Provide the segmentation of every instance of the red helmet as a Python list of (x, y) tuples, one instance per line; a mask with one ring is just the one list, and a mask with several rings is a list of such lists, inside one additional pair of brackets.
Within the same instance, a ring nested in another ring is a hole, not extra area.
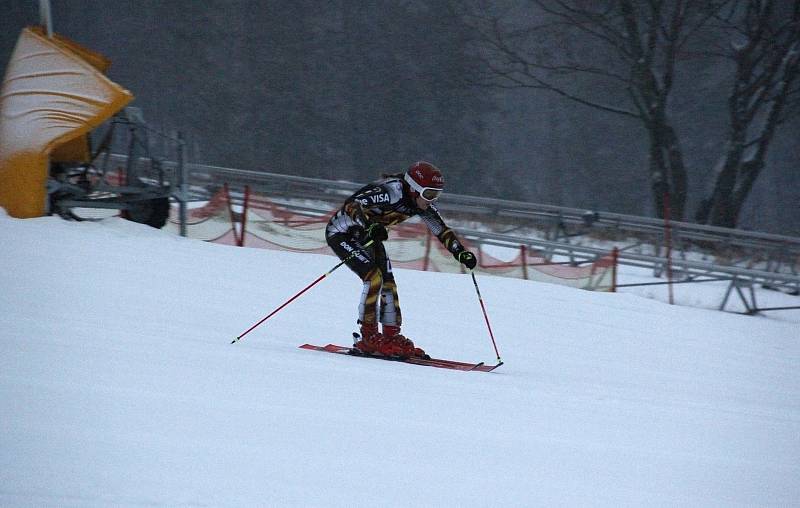
[(427, 201), (433, 201), (437, 199), (441, 193), (444, 187), (444, 178), (440, 170), (432, 164), (424, 161), (420, 161), (412, 165), (403, 177), (413, 191), (417, 192), (421, 197)]

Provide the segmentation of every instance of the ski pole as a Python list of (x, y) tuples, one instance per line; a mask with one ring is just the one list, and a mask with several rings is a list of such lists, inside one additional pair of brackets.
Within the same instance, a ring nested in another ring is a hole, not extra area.
[(472, 280), (478, 296), (479, 300), (487, 326), (494, 348), (497, 358), (498, 362), (502, 363), (502, 362), (493, 334), (483, 300), (478, 286), (474, 271), (471, 271)]
[[(327, 272), (322, 275), (302, 290), (269, 314), (256, 323), (232, 341), (231, 344), (236, 343), (258, 326), (278, 312), (300, 296), (312, 287), (321, 281), (356, 255), (359, 251), (353, 251), (351, 254)], [(363, 247), (367, 247), (373, 243), (373, 239), (363, 245)]]

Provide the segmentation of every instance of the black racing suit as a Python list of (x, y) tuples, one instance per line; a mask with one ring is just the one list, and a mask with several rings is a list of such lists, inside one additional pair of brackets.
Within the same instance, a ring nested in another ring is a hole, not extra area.
[(400, 175), (394, 175), (364, 186), (347, 199), (342, 207), (330, 220), (326, 229), (326, 241), (341, 260), (347, 259), (346, 263), (364, 282), (359, 308), (359, 319), (362, 323), (373, 324), (379, 322), (400, 327), (402, 320), (396, 285), (391, 269), (391, 263), (381, 242), (376, 242), (367, 247), (363, 245), (367, 240), (366, 230), (372, 223), (379, 223), (388, 228), (418, 214), (429, 229), (456, 258), (464, 249), (455, 234), (445, 223), (433, 203), (425, 211), (417, 207), (409, 188)]

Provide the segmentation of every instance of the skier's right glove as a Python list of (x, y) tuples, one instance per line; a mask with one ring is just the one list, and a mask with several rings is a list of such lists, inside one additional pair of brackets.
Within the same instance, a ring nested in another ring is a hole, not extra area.
[(377, 242), (382, 242), (388, 239), (388, 232), (386, 228), (382, 224), (378, 223), (371, 223), (366, 229), (366, 235), (367, 239)]

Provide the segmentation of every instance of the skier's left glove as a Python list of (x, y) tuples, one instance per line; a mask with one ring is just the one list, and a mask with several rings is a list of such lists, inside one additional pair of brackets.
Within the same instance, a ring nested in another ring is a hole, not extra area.
[(367, 239), (377, 242), (382, 242), (388, 239), (388, 232), (386, 228), (382, 224), (378, 223), (371, 223), (366, 229), (366, 233)]
[(474, 269), (477, 263), (477, 260), (474, 254), (469, 251), (465, 250), (458, 253), (457, 260), (471, 270)]

